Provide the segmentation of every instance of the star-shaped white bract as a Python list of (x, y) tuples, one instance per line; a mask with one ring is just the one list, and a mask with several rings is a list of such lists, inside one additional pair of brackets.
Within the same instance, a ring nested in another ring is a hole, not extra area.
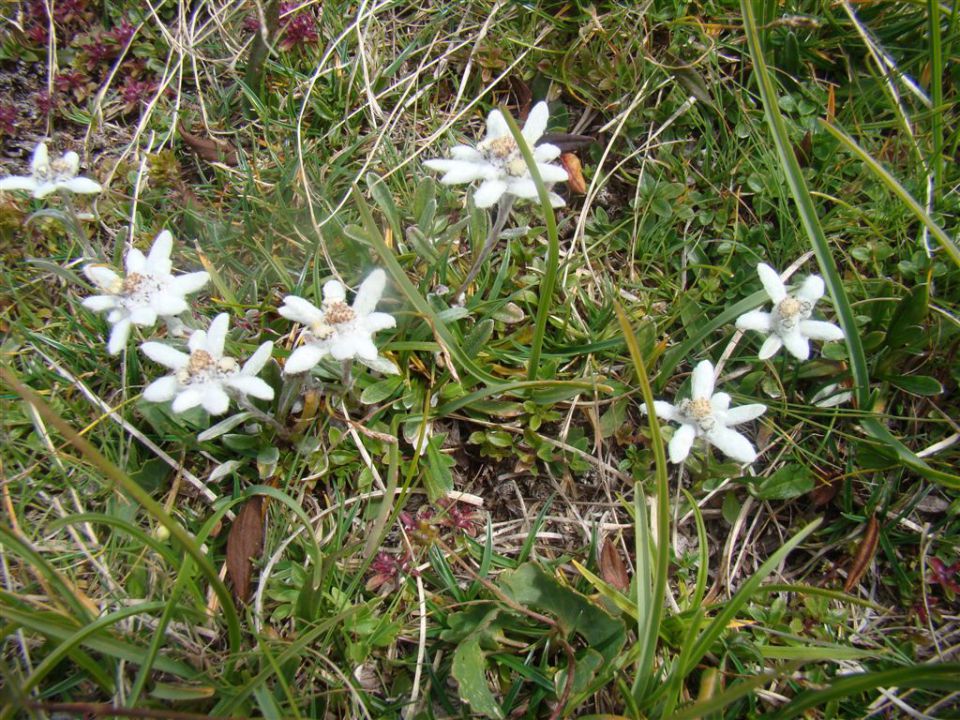
[[(474, 196), (475, 206), (482, 208), (493, 206), (505, 193), (518, 198), (533, 199), (538, 197), (537, 189), (524, 159), (501, 112), (494, 109), (488, 117), (486, 136), (475, 148), (467, 145), (456, 145), (451, 150), (452, 159), (434, 159), (423, 162), (427, 168), (445, 173), (439, 182), (445, 184), (456, 184), (482, 181)], [(567, 173), (562, 167), (549, 163), (561, 154), (560, 148), (549, 143), (535, 144), (545, 131), (549, 117), (547, 102), (539, 102), (531, 110), (522, 130), (523, 137), (531, 148), (542, 180), (548, 187), (555, 183), (568, 181)], [(560, 207), (565, 203), (557, 193), (549, 192), (550, 200), (553, 207)]]
[(736, 321), (736, 327), (742, 330), (754, 330), (768, 335), (757, 356), (762, 360), (770, 358), (783, 347), (797, 359), (806, 360), (810, 354), (809, 340), (831, 341), (844, 339), (844, 333), (839, 327), (831, 323), (809, 319), (816, 303), (824, 294), (824, 281), (818, 276), (810, 275), (793, 295), (788, 294), (786, 288), (779, 275), (772, 267), (762, 263), (757, 266), (757, 271), (766, 292), (774, 304), (773, 312), (754, 310), (741, 315)]
[[(695, 439), (701, 437), (732, 459), (742, 463), (752, 463), (758, 455), (750, 440), (731, 427), (756, 419), (765, 412), (766, 406), (762, 404), (753, 404), (730, 408), (730, 395), (722, 392), (714, 393), (714, 368), (711, 362), (704, 360), (697, 365), (692, 374), (692, 387), (691, 398), (682, 400), (676, 405), (661, 401), (655, 401), (654, 406), (657, 417), (680, 424), (669, 444), (669, 456), (672, 463), (679, 463), (686, 459)], [(641, 404), (641, 411), (646, 413), (646, 406)]]
[(112, 326), (108, 347), (109, 354), (117, 354), (126, 345), (132, 324), (147, 327), (153, 326), (159, 318), (172, 318), (189, 309), (185, 296), (201, 289), (209, 279), (208, 273), (202, 271), (173, 276), (170, 258), (173, 240), (171, 233), (165, 230), (157, 236), (147, 257), (137, 248), (130, 248), (125, 257), (126, 277), (121, 277), (110, 268), (102, 265), (88, 265), (83, 269), (86, 276), (103, 294), (91, 296), (83, 301), (83, 306), (95, 312), (109, 311), (107, 319)]
[(290, 356), (285, 365), (285, 373), (290, 374), (306, 373), (328, 355), (339, 361), (354, 359), (380, 372), (393, 373), (399, 372), (392, 362), (380, 355), (372, 337), (376, 332), (394, 327), (397, 322), (392, 315), (374, 311), (385, 289), (386, 273), (380, 268), (370, 273), (359, 287), (352, 306), (346, 304), (346, 288), (336, 280), (327, 281), (323, 288), (323, 299), (320, 309), (299, 296), (285, 296), (283, 305), (278, 310), (279, 314), (290, 320), (304, 325), (303, 342)]
[(82, 194), (94, 194), (102, 191), (101, 185), (93, 180), (79, 175), (79, 155), (71, 151), (52, 161), (45, 143), (41, 142), (35, 147), (30, 166), (31, 176), (10, 176), (0, 180), (0, 191), (24, 190), (32, 193), (34, 198), (43, 198), (52, 193), (61, 190)]
[(271, 356), (273, 343), (268, 341), (262, 344), (241, 368), (236, 359), (223, 354), (229, 323), (229, 314), (221, 313), (211, 323), (207, 332), (200, 330), (194, 330), (188, 341), (189, 355), (157, 341), (143, 343), (140, 348), (151, 359), (173, 370), (172, 374), (159, 378), (146, 387), (143, 393), (144, 399), (154, 402), (165, 402), (173, 399), (172, 411), (180, 413), (201, 405), (210, 415), (220, 415), (227, 411), (230, 399), (229, 392), (265, 400), (272, 400), (275, 392), (266, 382), (256, 376), (263, 368)]

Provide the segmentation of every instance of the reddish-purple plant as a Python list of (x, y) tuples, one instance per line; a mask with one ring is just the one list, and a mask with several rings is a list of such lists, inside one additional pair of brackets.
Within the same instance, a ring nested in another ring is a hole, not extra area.
[(107, 39), (116, 45), (119, 50), (126, 48), (132, 40), (136, 31), (136, 27), (124, 18), (114, 27), (106, 33)]
[(943, 589), (960, 595), (960, 561), (954, 563), (948, 566), (939, 558), (934, 556), (929, 558), (928, 563), (931, 569), (931, 573), (927, 581), (932, 585), (940, 585)]
[(6, 135), (11, 136), (15, 134), (18, 117), (16, 106), (11, 103), (0, 103), (0, 135)]
[(41, 90), (35, 94), (34, 101), (41, 114), (48, 115), (56, 108), (58, 104), (56, 96), (52, 96), (47, 90)]
[[(287, 51), (300, 46), (316, 44), (319, 40), (316, 16), (312, 10), (299, 10), (300, 6), (297, 2), (283, 2), (280, 7), (279, 36), (279, 46), (281, 50)], [(255, 15), (250, 15), (245, 18), (243, 25), (245, 29), (251, 32), (259, 31), (260, 25), (259, 18)]]
[(56, 89), (60, 94), (73, 96), (77, 102), (83, 101), (88, 95), (90, 91), (95, 85), (87, 75), (75, 70), (63, 70), (55, 77), (55, 85)]
[(149, 101), (155, 93), (158, 87), (158, 83), (153, 80), (137, 80), (130, 77), (122, 87), (120, 93), (124, 104), (123, 109), (126, 114), (138, 109)]
[(463, 531), (472, 536), (476, 534), (478, 527), (482, 522), (473, 506), (444, 498), (436, 503), (444, 510), (439, 516), (439, 522), (446, 527)]

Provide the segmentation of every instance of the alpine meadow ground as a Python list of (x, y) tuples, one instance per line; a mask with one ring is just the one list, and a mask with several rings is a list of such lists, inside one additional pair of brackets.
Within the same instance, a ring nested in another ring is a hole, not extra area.
[(334, 0), (298, 2), (18, 0), (0, 10), (0, 501), (0, 718), (752, 718), (960, 718), (960, 248), (959, 11), (950, 3), (600, 2)]

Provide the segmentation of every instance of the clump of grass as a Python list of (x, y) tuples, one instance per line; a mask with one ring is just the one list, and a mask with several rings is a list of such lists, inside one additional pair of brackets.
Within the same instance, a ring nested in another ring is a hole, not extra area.
[[(3, 370), (0, 556), (4, 683), (1, 716), (123, 713), (151, 716), (387, 717), (528, 716), (717, 717), (944, 713), (956, 700), (957, 466), (956, 169), (954, 17), (926, 4), (823, 8), (655, 3), (648, 8), (463, 4), (182, 5), (97, 7), (80, 2), (26, 5), (0, 46), (0, 109), (35, 97), (30, 113), (0, 115), (0, 131), (27, 147), (46, 134), (58, 150), (75, 149), (104, 188), (92, 222), (75, 220), (84, 207), (1, 192)], [(132, 345), (114, 362), (104, 352), (105, 321), (82, 309), (84, 254), (117, 266), (130, 245), (145, 248), (164, 227), (181, 239), (175, 267), (208, 271), (211, 290), (183, 319), (189, 331), (223, 312), (233, 315), (225, 355), (243, 359), (268, 340), (278, 348), (259, 376), (276, 392), (216, 418), (145, 401), (140, 393), (161, 371)], [(461, 305), (453, 297), (495, 222), (461, 188), (436, 183), (419, 163), (482, 136), (482, 119), (497, 106), (519, 119), (541, 98), (550, 102), (549, 139), (578, 156), (586, 188), (552, 216), (536, 203), (518, 203)], [(389, 277), (379, 309), (397, 319), (375, 339), (396, 375), (327, 361), (294, 382), (281, 374), (298, 334), (276, 310), (293, 294), (320, 305), (326, 280), (356, 288), (375, 266)], [(759, 341), (735, 331), (735, 318), (767, 301), (755, 271), (759, 263), (825, 278), (830, 301), (817, 306), (844, 328), (845, 342), (817, 345), (812, 360), (758, 359)], [(657, 400), (691, 398), (687, 376), (701, 360), (712, 360), (734, 407), (760, 401), (769, 409), (745, 430), (760, 456), (745, 466), (697, 444), (683, 464), (668, 464), (665, 449), (676, 431), (640, 413)], [(4, 162), (4, 173), (24, 174), (27, 156)]]

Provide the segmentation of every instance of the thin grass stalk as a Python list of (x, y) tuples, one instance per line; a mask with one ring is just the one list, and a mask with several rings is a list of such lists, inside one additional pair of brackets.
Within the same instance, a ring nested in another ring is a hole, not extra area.
[(101, 471), (109, 481), (130, 498), (139, 504), (161, 524), (168, 529), (175, 540), (195, 561), (221, 603), (228, 631), (228, 639), (231, 655), (237, 655), (240, 651), (241, 630), (236, 607), (227, 588), (195, 539), (154, 500), (143, 488), (107, 459), (87, 440), (79, 434), (44, 401), (18, 379), (8, 368), (0, 366), (0, 378), (6, 383), (25, 401), (31, 404), (42, 418), (58, 430), (90, 463)]
[(913, 197), (893, 175), (868, 153), (852, 138), (839, 128), (821, 119), (820, 125), (852, 153), (859, 158), (888, 189), (895, 194), (926, 227), (935, 238), (945, 252), (956, 265), (960, 267), (960, 249), (955, 242)]
[[(21, 694), (26, 695), (44, 679), (63, 660), (74, 650), (80, 647), (87, 638), (129, 617), (153, 612), (162, 608), (166, 604), (160, 600), (126, 607), (101, 617), (83, 626), (44, 657), (43, 661), (35, 667), (32, 673), (18, 690)], [(10, 703), (0, 714), (0, 720), (8, 720), (17, 709), (15, 703)], [(135, 706), (135, 701), (129, 701), (130, 706)]]
[[(944, 70), (940, 21), (940, 8), (938, 0), (927, 0), (930, 41), (930, 59), (931, 81), (930, 85), (932, 105), (931, 116), (931, 153), (929, 165), (932, 170), (934, 178), (934, 198), (942, 196), (943, 170), (942, 150), (943, 146), (943, 84), (942, 79)], [(930, 207), (931, 212), (935, 207)]]
[[(614, 308), (635, 368), (643, 399), (646, 405), (655, 463), (657, 531), (655, 560), (650, 581), (651, 591), (648, 606), (644, 608), (638, 606), (639, 616), (638, 639), (641, 649), (637, 662), (637, 676), (634, 681), (633, 696), (638, 703), (646, 696), (651, 685), (654, 662), (665, 601), (667, 577), (669, 571), (670, 501), (667, 458), (664, 444), (654, 406), (655, 399), (640, 348), (629, 320), (620, 304), (614, 301)], [(648, 549), (640, 546), (638, 541), (637, 560), (638, 566)], [(645, 531), (638, 513), (636, 533), (638, 537)], [(638, 604), (640, 595), (640, 586), (646, 579), (638, 573)], [(642, 493), (638, 483), (634, 488), (638, 497)]]
[(549, 194), (539, 172), (532, 151), (513, 117), (503, 108), (502, 114), (519, 149), (523, 156), (531, 176), (537, 188), (538, 196), (544, 215), (548, 245), (546, 263), (540, 287), (535, 325), (528, 362), (527, 375), (529, 381), (536, 381), (539, 369), (541, 352), (554, 291), (559, 263), (559, 241), (555, 214), (549, 199)]

